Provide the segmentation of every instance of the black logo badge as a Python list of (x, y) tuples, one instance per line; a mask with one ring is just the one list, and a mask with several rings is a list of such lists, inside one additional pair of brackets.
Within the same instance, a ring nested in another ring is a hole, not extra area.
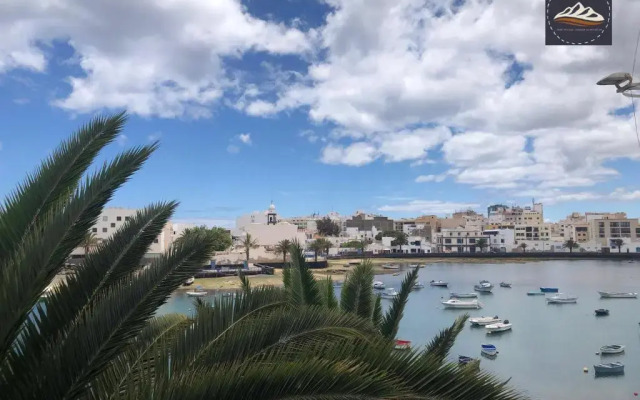
[(612, 0), (546, 0), (545, 14), (546, 24), (545, 41), (546, 45), (612, 45)]

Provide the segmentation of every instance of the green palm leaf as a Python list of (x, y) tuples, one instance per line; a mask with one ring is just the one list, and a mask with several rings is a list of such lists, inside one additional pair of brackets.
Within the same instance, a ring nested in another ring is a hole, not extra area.
[(373, 267), (370, 260), (363, 260), (363, 262), (355, 267), (347, 276), (343, 285), (341, 293), (341, 309), (346, 312), (354, 313), (360, 317), (370, 319), (373, 312)]
[(448, 356), (450, 350), (453, 346), (457, 337), (462, 331), (469, 316), (468, 314), (464, 314), (456, 319), (452, 326), (443, 330), (430, 341), (426, 348), (426, 354), (441, 362)]
[(403, 316), (403, 312), (411, 292), (415, 284), (418, 274), (418, 268), (415, 268), (406, 275), (402, 283), (400, 293), (393, 299), (391, 307), (387, 311), (380, 326), (381, 334), (390, 339), (393, 339), (397, 333), (400, 322)]

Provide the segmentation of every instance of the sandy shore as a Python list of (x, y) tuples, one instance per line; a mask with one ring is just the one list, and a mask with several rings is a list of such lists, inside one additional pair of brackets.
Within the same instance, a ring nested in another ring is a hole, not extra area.
[[(444, 258), (440, 259), (436, 258), (423, 259), (409, 258), (405, 259), (400, 258), (396, 259), (371, 259), (374, 266), (374, 270), (375, 274), (383, 274), (404, 273), (405, 271), (392, 270), (383, 268), (383, 265), (390, 264), (416, 264), (423, 266), (427, 264), (440, 263), (520, 263), (533, 262), (542, 260), (518, 259), (501, 259), (503, 258), (489, 259), (449, 258)], [(327, 268), (313, 270), (314, 275), (318, 280), (330, 277), (335, 281), (343, 281), (348, 271), (353, 268), (353, 264), (349, 267), (349, 263), (356, 263), (361, 261), (361, 259), (352, 259), (330, 260)], [(235, 276), (230, 277), (210, 278), (204, 278), (196, 279), (193, 285), (186, 287), (182, 286), (177, 290), (189, 290), (196, 286), (200, 285), (203, 289), (214, 290), (236, 290), (240, 288), (241, 284), (239, 278)], [(276, 269), (273, 275), (256, 275), (248, 276), (249, 280), (254, 287), (266, 285), (271, 286), (282, 286), (282, 270)]]

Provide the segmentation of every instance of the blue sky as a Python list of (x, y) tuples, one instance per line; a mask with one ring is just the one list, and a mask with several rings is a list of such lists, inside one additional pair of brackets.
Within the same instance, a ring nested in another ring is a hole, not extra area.
[[(237, 215), (266, 207), (272, 199), (284, 216), (336, 211), (347, 214), (362, 210), (398, 217), (432, 213), (443, 215), (464, 207), (484, 211), (489, 203), (528, 204), (532, 198), (545, 203), (545, 217), (556, 221), (573, 211), (623, 211), (640, 217), (639, 153), (628, 99), (593, 83), (608, 73), (630, 68), (636, 25), (624, 14), (616, 15), (613, 47), (544, 47), (543, 24), (533, 18), (517, 23), (495, 19), (516, 12), (519, 6), (542, 7), (542, 1), (465, 1), (353, 0), (221, 1), (188, 0), (177, 10), (171, 2), (96, 1), (91, 7), (77, 0), (62, 0), (39, 8), (30, 2), (9, 4), (0, 25), (7, 34), (0, 42), (0, 193), (6, 194), (69, 133), (98, 113), (127, 109), (131, 115), (123, 136), (102, 155), (109, 158), (124, 148), (160, 140), (162, 146), (147, 164), (115, 197), (113, 206), (140, 207), (155, 200), (176, 199), (182, 201), (176, 219), (228, 225)], [(638, 2), (622, 1), (639, 10)], [(500, 23), (501, 32), (488, 28)]]

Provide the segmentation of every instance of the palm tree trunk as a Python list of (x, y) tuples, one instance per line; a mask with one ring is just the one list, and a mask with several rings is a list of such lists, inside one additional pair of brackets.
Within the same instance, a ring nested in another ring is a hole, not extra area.
[(618, 248), (618, 252), (621, 253), (621, 245), (619, 245)]
[(317, 262), (318, 256), (318, 252), (316, 249), (314, 252), (314, 262), (318, 263)]

